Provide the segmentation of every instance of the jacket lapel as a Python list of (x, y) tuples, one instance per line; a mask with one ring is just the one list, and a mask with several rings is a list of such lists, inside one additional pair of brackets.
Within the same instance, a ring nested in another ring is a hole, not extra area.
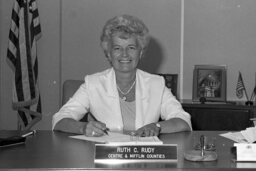
[(110, 103), (112, 104), (111, 107), (113, 110), (113, 115), (115, 119), (114, 120), (116, 125), (120, 125), (120, 128), (117, 128), (121, 130), (123, 129), (123, 122), (121, 112), (120, 105), (119, 96), (116, 85), (116, 80), (115, 73), (113, 68), (112, 68), (108, 71), (110, 72), (106, 74), (106, 78), (105, 83), (106, 83), (105, 88), (106, 86), (107, 93), (109, 97), (108, 99), (112, 101), (114, 103)]
[(147, 111), (148, 105), (149, 101), (148, 103), (149, 97), (148, 99), (149, 94), (148, 89), (149, 88), (147, 85), (148, 78), (145, 74), (144, 76), (143, 73), (141, 70), (137, 69), (136, 78), (136, 125), (135, 123), (136, 130), (144, 125), (145, 118), (143, 117), (147, 116), (145, 114)]

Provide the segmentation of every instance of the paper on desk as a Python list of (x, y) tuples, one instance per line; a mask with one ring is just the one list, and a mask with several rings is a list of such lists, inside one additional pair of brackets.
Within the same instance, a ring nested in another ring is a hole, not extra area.
[(227, 132), (229, 133), (224, 133), (219, 135), (232, 140), (239, 143), (247, 143), (246, 139), (245, 139), (241, 133), (242, 132)]
[(102, 143), (117, 144), (122, 145), (120, 144), (131, 145), (140, 145), (138, 144), (145, 145), (150, 145), (163, 144), (163, 143), (157, 136), (147, 137), (137, 137), (129, 135), (119, 133), (115, 132), (108, 132), (109, 135), (104, 135), (100, 137), (88, 137), (84, 135), (69, 136), (72, 138), (83, 140), (91, 141), (96, 142)]
[(248, 127), (250, 128), (246, 128), (246, 130), (241, 131), (241, 133), (246, 140), (250, 143), (252, 143), (256, 141), (256, 127)]
[(249, 127), (251, 128), (246, 128), (245, 130), (238, 132), (230, 132), (222, 134), (219, 134), (224, 137), (232, 140), (239, 143), (254, 143), (252, 142), (256, 141), (256, 127)]

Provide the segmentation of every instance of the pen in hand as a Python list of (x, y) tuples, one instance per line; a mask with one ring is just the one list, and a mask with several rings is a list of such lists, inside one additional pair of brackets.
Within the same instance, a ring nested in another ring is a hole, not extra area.
[(99, 121), (93, 116), (92, 116), (94, 119), (93, 123), (94, 122), (95, 122), (95, 126), (99, 128), (97, 129), (101, 129), (104, 133), (105, 135), (109, 135), (108, 132), (109, 131), (111, 130), (105, 126), (107, 125)]
[(111, 130), (105, 126), (107, 125), (101, 122), (96, 120), (98, 119), (94, 118), (95, 121), (101, 123), (99, 124), (104, 124), (104, 127), (106, 128), (102, 129), (102, 126), (100, 126), (105, 135), (109, 135), (108, 132), (109, 131)]

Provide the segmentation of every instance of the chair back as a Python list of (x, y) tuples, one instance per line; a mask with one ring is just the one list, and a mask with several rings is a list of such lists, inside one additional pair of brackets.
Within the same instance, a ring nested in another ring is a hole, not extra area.
[[(64, 105), (70, 98), (71, 97), (72, 97), (77, 90), (84, 81), (82, 80), (66, 80), (63, 84), (63, 88), (62, 92), (63, 90), (62, 97), (62, 104)], [(79, 121), (83, 122), (87, 122), (91, 120), (95, 120), (95, 119), (91, 113), (89, 112), (87, 113), (86, 113), (84, 117)]]
[(67, 80), (63, 83), (62, 98), (62, 104), (65, 104), (69, 99), (69, 98), (73, 96), (73, 95), (83, 82), (82, 80)]

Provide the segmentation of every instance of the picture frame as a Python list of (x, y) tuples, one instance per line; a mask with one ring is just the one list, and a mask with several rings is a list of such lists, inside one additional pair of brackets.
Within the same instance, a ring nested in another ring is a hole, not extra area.
[(193, 90), (192, 101), (201, 101), (201, 98), (204, 97), (204, 101), (221, 102), (226, 102), (226, 97), (227, 77), (227, 70), (225, 65), (196, 65), (194, 66), (193, 77)]

